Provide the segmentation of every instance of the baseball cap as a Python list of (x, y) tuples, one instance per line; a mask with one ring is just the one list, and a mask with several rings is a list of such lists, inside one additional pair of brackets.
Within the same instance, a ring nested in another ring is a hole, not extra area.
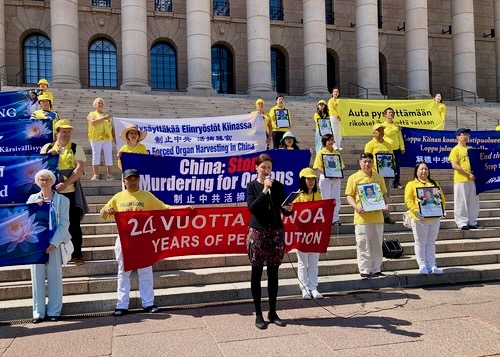
[(302, 177), (309, 178), (316, 178), (316, 177), (315, 173), (313, 169), (308, 167), (303, 169), (299, 172), (299, 177), (302, 178)]
[(139, 172), (135, 169), (128, 169), (123, 172), (123, 178), (126, 179), (132, 176), (136, 176), (139, 177)]
[(470, 133), (471, 131), (471, 129), (465, 128), (460, 128), (456, 130), (456, 136), (457, 136), (463, 133)]
[(377, 123), (379, 124), (375, 124), (373, 127), (373, 130), (377, 130), (381, 128), (384, 128), (384, 125), (381, 123)]

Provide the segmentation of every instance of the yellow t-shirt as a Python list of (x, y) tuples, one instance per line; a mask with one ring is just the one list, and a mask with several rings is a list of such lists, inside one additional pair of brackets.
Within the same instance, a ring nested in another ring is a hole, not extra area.
[(443, 103), (439, 103), (438, 105), (438, 109), (440, 113), (441, 118), (444, 122), (446, 118), (446, 113), (447, 109), (446, 105)]
[(328, 107), (329, 115), (332, 116), (339, 117), (339, 105), (338, 98), (332, 98), (334, 97), (330, 98), (327, 105)]
[[(431, 187), (436, 186), (427, 180), (425, 184), (421, 182), (416, 178), (413, 180), (408, 182), (405, 188), (405, 203), (407, 207), (411, 212), (412, 219), (419, 220), (419, 218), (414, 213), (419, 211), (419, 201), (416, 190), (417, 188), (426, 187)], [(447, 208), (446, 207), (446, 202), (444, 194), (439, 184), (440, 183), (435, 182), (439, 188), (441, 192), (441, 200), (443, 205), (443, 209)], [(433, 220), (439, 218), (423, 218), (423, 220)]]
[[(107, 119), (97, 124), (88, 123), (88, 141), (112, 141), (113, 137), (112, 136), (112, 119)], [(96, 119), (99, 119), (109, 114), (106, 113), (100, 113), (95, 111), (88, 114), (91, 115)]]
[[(451, 151), (448, 158), (450, 162), (454, 161), (459, 164), (460, 167), (470, 173), (472, 172), (471, 169), (470, 162), (468, 154), (468, 149), (471, 147), (465, 146), (456, 145)], [(475, 180), (471, 179), (466, 175), (454, 169), (454, 183), (460, 183), (464, 182), (473, 181)]]
[[(135, 211), (162, 210), (169, 209), (169, 205), (165, 204), (148, 191), (140, 190), (134, 192), (130, 192), (127, 190), (123, 190), (112, 197), (101, 210), (101, 214), (106, 208), (112, 208), (116, 212)], [(109, 219), (114, 215), (106, 213), (104, 215), (104, 219)]]
[[(71, 142), (68, 142), (66, 146), (61, 149), (61, 148), (56, 141), (50, 150), (60, 151), (59, 152), (58, 169), (61, 170), (72, 169), (76, 168), (77, 161), (86, 162), (85, 153), (80, 145), (76, 145), (76, 150), (74, 154), (71, 148)], [(69, 185), (66, 190), (59, 192), (62, 193), (69, 193), (75, 191), (74, 183)], [(53, 143), (48, 143), (43, 146), (40, 152), (43, 154), (47, 153), (49, 146)], [(64, 179), (68, 179), (65, 176)]]
[(379, 153), (389, 153), (393, 155), (393, 151), (391, 145), (387, 142), (385, 140), (381, 143), (377, 140), (374, 138), (371, 140), (365, 145), (364, 152), (369, 153), (371, 153), (374, 157), (374, 166), (373, 171), (377, 171), (378, 164), (376, 158), (376, 154)]
[[(139, 143), (134, 147), (131, 147), (127, 144), (123, 145), (119, 150), (119, 152), (131, 153), (142, 154), (147, 154), (147, 150), (145, 146), (143, 144)], [(120, 170), (122, 169), (121, 161), (119, 158), (117, 164)]]
[(345, 168), (345, 166), (339, 151), (334, 149), (332, 151), (328, 151), (327, 147), (322, 147), (320, 151), (318, 152), (316, 156), (313, 164), (313, 168), (314, 170), (318, 170), (320, 168), (324, 168), (323, 163), (323, 154), (335, 154), (340, 156), (340, 159), (342, 168)]
[(293, 202), (295, 203), (302, 202), (306, 202), (317, 201), (322, 200), (322, 196), (320, 192), (318, 190), (317, 192), (309, 194), (309, 193), (302, 192)]
[[(292, 121), (291, 113), (290, 112), (286, 107), (280, 108), (276, 105), (270, 109), (268, 116), (271, 121), (273, 131), (280, 131), (285, 132), (289, 131), (291, 127)], [(281, 110), (288, 110), (289, 127), (278, 128), (277, 126), (276, 119), (275, 110)]]
[[(362, 171), (360, 169), (359, 171), (350, 176), (348, 179), (346, 187), (345, 194), (354, 198), (356, 205), (361, 206), (361, 203), (357, 188), (358, 185), (363, 184), (374, 183), (378, 183), (383, 194), (386, 194), (387, 191), (385, 183), (384, 178), (376, 172), (372, 172), (372, 176), (370, 177)], [(384, 219), (382, 210), (378, 210), (360, 214), (356, 211), (354, 211), (354, 224), (384, 223)]]
[(404, 141), (402, 135), (401, 130), (399, 126), (393, 123), (392, 123), (385, 122), (381, 124), (384, 126), (384, 141), (388, 143), (391, 147), (392, 150), (399, 150), (397, 149), (405, 150)]

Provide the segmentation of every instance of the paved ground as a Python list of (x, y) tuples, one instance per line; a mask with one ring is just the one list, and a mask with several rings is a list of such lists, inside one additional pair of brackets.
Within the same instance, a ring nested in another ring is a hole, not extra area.
[(157, 314), (135, 313), (119, 318), (109, 316), (74, 318), (34, 325), (25, 321), (0, 325), (0, 356), (170, 356), (260, 356), (371, 356), (493, 356), (500, 355), (500, 282), (400, 290), (390, 289), (330, 295), (316, 303), (295, 298), (281, 299), (278, 303), (280, 317), (289, 324), (284, 328), (273, 325), (262, 331), (255, 328), (252, 303), (244, 303), (198, 308), (176, 309), (163, 309)]

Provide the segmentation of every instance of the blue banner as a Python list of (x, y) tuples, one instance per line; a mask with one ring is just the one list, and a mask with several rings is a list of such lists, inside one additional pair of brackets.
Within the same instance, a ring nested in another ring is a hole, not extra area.
[(36, 173), (42, 169), (47, 169), (55, 173), (57, 178), (58, 159), (59, 155), (43, 154), (36, 155), (14, 156), (0, 156), (0, 204), (21, 203), (25, 203), (30, 195), (39, 191), (40, 189), (35, 183), (34, 177)]
[(29, 95), (32, 90), (20, 90), (18, 91), (12, 91), (0, 92), (0, 120), (5, 119), (26, 119), (30, 117), (29, 108), (30, 100)]
[(0, 155), (17, 155), (38, 154), (45, 143), (53, 142), (52, 120), (0, 120)]
[[(402, 157), (400, 165), (403, 167), (414, 167), (417, 162), (425, 162), (431, 169), (452, 169), (448, 159), (449, 154), (452, 149), (457, 143), (455, 131), (441, 131), (418, 129), (402, 128), (402, 132), (405, 143), (405, 152)], [(496, 151), (496, 147), (500, 144), (500, 131), (471, 131), (468, 146), (488, 152)]]
[(6, 207), (0, 208), (0, 266), (7, 266), (29, 264), (42, 264), (48, 262), (48, 256), (45, 252), (50, 243), (51, 234), (49, 228), (49, 213), (50, 205), (46, 204), (40, 205), (36, 204), (24, 205), (12, 207)]
[[(245, 203), (247, 199), (246, 194), (247, 184), (256, 178), (255, 161), (261, 153), (220, 157), (198, 158), (166, 157), (147, 155), (122, 153), (121, 158), (123, 170), (133, 168), (139, 171), (141, 179), (140, 188), (150, 192), (167, 204), (191, 204), (195, 205), (208, 204), (224, 204)], [(299, 171), (309, 166), (311, 154), (309, 150), (272, 150), (266, 152), (273, 158), (273, 170), (271, 177), (283, 183), (287, 194), (299, 188)]]
[(477, 149), (468, 151), (472, 171), (475, 177), (476, 189), (476, 193), (478, 194), (485, 191), (495, 190), (500, 188), (500, 145), (496, 145), (494, 148), (490, 147), (487, 149)]

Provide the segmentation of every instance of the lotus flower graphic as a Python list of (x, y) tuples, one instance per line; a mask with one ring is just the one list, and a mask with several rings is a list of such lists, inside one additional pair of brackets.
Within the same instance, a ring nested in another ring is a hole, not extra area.
[(17, 180), (14, 181), (16, 186), (24, 186), (24, 190), (27, 192), (31, 190), (36, 184), (34, 178), (36, 173), (41, 170), (47, 168), (47, 162), (43, 162), (43, 159), (35, 159), (26, 161), (19, 164), (10, 166), (11, 169), (15, 170), (14, 176)]
[(26, 138), (44, 138), (48, 136), (51, 132), (51, 130), (50, 130), (46, 127), (44, 122), (40, 120), (38, 120), (33, 122), (26, 125), (25, 130), (25, 134)]
[(23, 252), (27, 252), (29, 248), (29, 244), (38, 242), (37, 234), (45, 230), (45, 227), (40, 227), (35, 221), (35, 216), (34, 214), (30, 216), (28, 211), (24, 211), (8, 217), (6, 221), (0, 223), (0, 245), (8, 244), (7, 253), (14, 251), (18, 246)]

